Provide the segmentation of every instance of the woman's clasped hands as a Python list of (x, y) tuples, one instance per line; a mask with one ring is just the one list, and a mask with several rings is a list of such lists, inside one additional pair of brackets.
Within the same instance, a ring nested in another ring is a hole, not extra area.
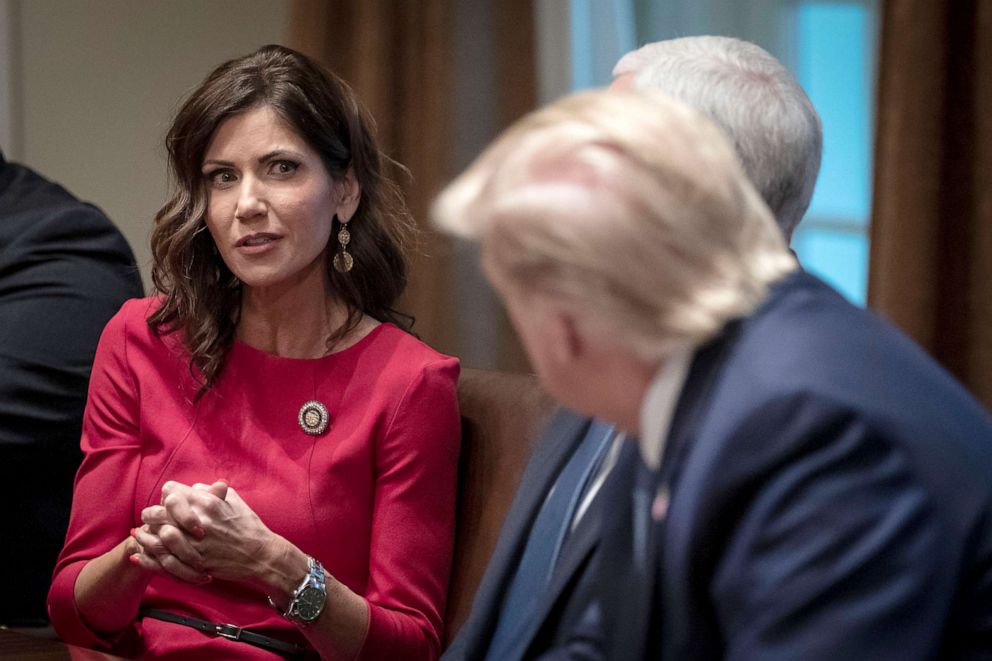
[(167, 574), (189, 583), (204, 584), (216, 579), (246, 584), (264, 591), (266, 586), (264, 578), (267, 562), (281, 538), (271, 532), (231, 486), (221, 480), (209, 485), (198, 483), (191, 486), (168, 480), (163, 486), (161, 504), (142, 509), (141, 517), (144, 525), (132, 531), (132, 535), (141, 547), (141, 552), (131, 555), (131, 562), (149, 571)]

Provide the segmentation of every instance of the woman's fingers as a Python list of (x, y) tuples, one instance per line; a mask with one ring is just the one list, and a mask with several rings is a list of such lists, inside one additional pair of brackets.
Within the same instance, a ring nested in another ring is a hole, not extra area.
[(190, 583), (199, 584), (209, 583), (212, 579), (211, 576), (204, 572), (198, 571), (187, 565), (171, 554), (165, 556), (156, 558), (164, 570), (175, 577)]
[(225, 500), (228, 487), (226, 480), (219, 480), (209, 485), (202, 483), (197, 483), (193, 485), (193, 489), (207, 492), (221, 500)]
[(129, 556), (129, 561), (133, 564), (140, 567), (145, 570), (157, 573), (165, 573), (165, 571), (155, 557), (147, 553), (139, 552)]
[(233, 487), (228, 487), (227, 492), (226, 501), (234, 507), (242, 507), (251, 510)]
[(195, 584), (203, 584), (211, 582), (212, 578), (208, 575), (194, 570), (183, 564), (173, 556), (156, 557), (147, 553), (136, 553), (129, 556), (130, 562), (148, 571), (165, 575), (170, 575), (184, 581)]
[(134, 530), (132, 535), (141, 548), (140, 552), (130, 555), (131, 562), (149, 571), (168, 574), (181, 580), (199, 584), (213, 580), (206, 570), (206, 563), (203, 555), (197, 547), (197, 540), (203, 540), (206, 535), (205, 529), (212, 524), (216, 514), (224, 510), (229, 510), (230, 506), (249, 509), (225, 481), (221, 480), (211, 484), (199, 483), (190, 486), (174, 481), (167, 481), (162, 488), (161, 504), (148, 507), (142, 510), (141, 517), (144, 525)]
[(208, 487), (208, 492), (221, 500), (225, 500), (229, 487), (226, 481), (221, 480), (215, 482)]
[(153, 530), (162, 525), (169, 524), (173, 522), (165, 507), (160, 505), (155, 505), (143, 509), (141, 513), (141, 519), (143, 523), (147, 525)]
[[(141, 547), (141, 552), (132, 554), (130, 558), (131, 562), (140, 567), (149, 571), (168, 574), (189, 583), (207, 583), (212, 579), (202, 568), (202, 560), (198, 560), (196, 566), (184, 561), (169, 551), (169, 547), (160, 536), (149, 531), (148, 526), (133, 529), (131, 535)], [(171, 537), (175, 534), (182, 536), (182, 532), (174, 526), (164, 526), (164, 528), (173, 531), (165, 536)], [(199, 554), (194, 551), (198, 559)]]
[(171, 525), (164, 525), (155, 533), (151, 532), (146, 525), (134, 530), (133, 536), (143, 549), (143, 553), (139, 554), (155, 562), (145, 562), (140, 566), (156, 570), (155, 565), (176, 577), (189, 582), (201, 583), (210, 579), (205, 571), (202, 557), (192, 546), (182, 531)]
[(192, 488), (172, 481), (165, 483), (162, 490), (162, 498), (161, 505), (170, 519), (179, 527), (198, 539), (202, 539), (204, 535), (204, 524), (194, 509), (191, 500), (194, 495)]
[(187, 565), (201, 572), (205, 571), (203, 558), (191, 543), (189, 537), (182, 531), (173, 525), (164, 525), (158, 531), (158, 536), (164, 545), (169, 554), (174, 556)]

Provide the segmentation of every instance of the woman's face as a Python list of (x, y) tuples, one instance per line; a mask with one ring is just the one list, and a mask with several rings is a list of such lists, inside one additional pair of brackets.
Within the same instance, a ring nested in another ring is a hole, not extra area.
[(207, 227), (227, 267), (249, 288), (285, 287), (313, 281), (323, 282), (333, 215), (344, 221), (349, 220), (357, 208), (360, 190), (350, 171), (343, 182), (333, 182), (316, 152), (267, 105), (227, 118), (218, 126), (206, 151), (202, 168), (208, 187)]

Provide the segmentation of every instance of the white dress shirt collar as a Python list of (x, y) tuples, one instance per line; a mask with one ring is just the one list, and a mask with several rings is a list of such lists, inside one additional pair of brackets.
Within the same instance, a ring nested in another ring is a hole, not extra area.
[(646, 392), (641, 406), (639, 444), (641, 455), (647, 466), (656, 471), (660, 467), (675, 408), (685, 382), (695, 352), (694, 348), (688, 347), (677, 351), (667, 358), (652, 380)]

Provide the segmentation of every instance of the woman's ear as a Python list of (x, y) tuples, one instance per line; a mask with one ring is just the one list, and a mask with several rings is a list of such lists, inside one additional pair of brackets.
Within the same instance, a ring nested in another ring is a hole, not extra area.
[(334, 212), (340, 222), (345, 223), (350, 221), (356, 211), (361, 199), (361, 189), (352, 169), (349, 167), (343, 179), (335, 184), (338, 202)]

